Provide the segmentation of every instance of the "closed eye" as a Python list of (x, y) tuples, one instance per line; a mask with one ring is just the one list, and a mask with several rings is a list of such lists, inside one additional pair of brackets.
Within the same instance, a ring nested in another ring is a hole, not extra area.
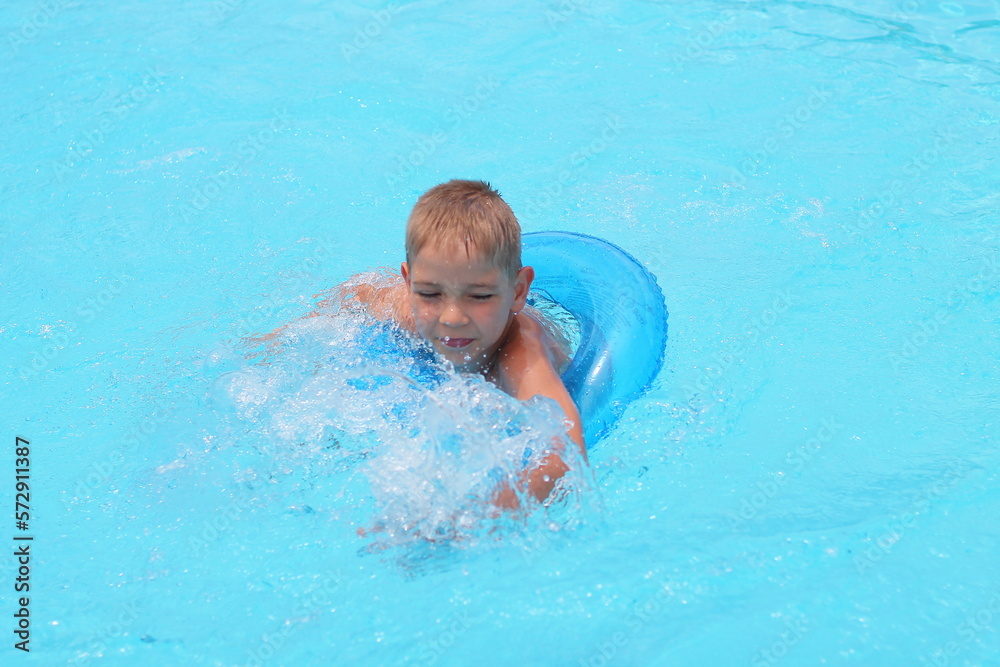
[(471, 295), (474, 300), (485, 301), (493, 298), (494, 294), (475, 294)]
[(440, 296), (440, 292), (424, 291), (418, 291), (417, 294), (420, 298), (427, 299), (432, 299)]

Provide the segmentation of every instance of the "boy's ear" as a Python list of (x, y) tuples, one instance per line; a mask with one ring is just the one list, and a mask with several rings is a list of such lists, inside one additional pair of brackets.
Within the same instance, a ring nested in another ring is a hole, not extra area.
[(514, 287), (514, 302), (512, 307), (515, 312), (520, 311), (525, 307), (527, 296), (534, 278), (534, 271), (532, 267), (528, 266), (524, 266), (518, 272), (515, 278)]
[(400, 272), (408, 289), (409, 289), (410, 285), (410, 279), (408, 263), (404, 261), (401, 264), (400, 268)]

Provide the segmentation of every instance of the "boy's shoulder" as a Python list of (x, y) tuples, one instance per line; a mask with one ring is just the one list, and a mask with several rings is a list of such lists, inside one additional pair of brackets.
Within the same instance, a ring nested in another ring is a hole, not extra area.
[(499, 350), (499, 379), (504, 387), (516, 395), (516, 390), (523, 376), (530, 372), (537, 372), (542, 368), (554, 374), (558, 377), (568, 364), (570, 351), (568, 344), (551, 323), (538, 310), (526, 308), (515, 316)]
[(532, 313), (523, 311), (518, 314), (500, 350), (495, 379), (491, 378), (502, 390), (520, 400), (527, 400), (539, 394), (556, 401), (571, 424), (569, 435), (580, 447), (584, 448), (584, 442), (580, 415), (561, 378), (561, 374), (569, 362), (569, 345), (550, 330), (544, 317), (537, 317)]
[(549, 318), (542, 312), (530, 306), (526, 306), (516, 317), (533, 339), (536, 339), (557, 373), (561, 375), (570, 361), (571, 353), (571, 346), (565, 333)]

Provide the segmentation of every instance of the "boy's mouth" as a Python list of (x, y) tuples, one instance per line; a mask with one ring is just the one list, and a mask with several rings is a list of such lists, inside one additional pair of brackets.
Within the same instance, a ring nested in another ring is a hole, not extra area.
[(463, 348), (472, 343), (474, 339), (464, 338), (457, 338), (445, 336), (438, 339), (446, 346), (457, 349)]

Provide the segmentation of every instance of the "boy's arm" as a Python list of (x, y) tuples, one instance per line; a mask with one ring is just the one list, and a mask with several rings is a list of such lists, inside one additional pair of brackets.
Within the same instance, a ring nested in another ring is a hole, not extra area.
[[(519, 400), (527, 400), (538, 394), (556, 400), (566, 417), (572, 424), (568, 431), (570, 438), (579, 449), (584, 462), (587, 458), (579, 412), (553, 365), (552, 356), (545, 340), (545, 333), (540, 323), (523, 313), (516, 317), (499, 359), (498, 369), (502, 388)], [(547, 497), (558, 480), (569, 470), (559, 451), (555, 451), (545, 458), (540, 465), (528, 472), (526, 481), (528, 490), (541, 502)], [(516, 499), (509, 489), (501, 492), (497, 503), (505, 507), (516, 506)]]
[(408, 295), (405, 284), (399, 276), (395, 276), (396, 281), (388, 284), (383, 279), (376, 282), (358, 282), (352, 279), (334, 289), (334, 296), (319, 303), (319, 308), (336, 304), (359, 305), (372, 316), (379, 320), (393, 320), (405, 329), (414, 330), (413, 316), (407, 299)]
[[(317, 309), (301, 317), (302, 320), (321, 315), (324, 310), (335, 307), (359, 305), (378, 320), (394, 320), (402, 327), (410, 330), (414, 329), (413, 318), (407, 302), (405, 286), (401, 280), (398, 284), (380, 285), (357, 280), (359, 275), (327, 291), (313, 296), (327, 296), (317, 304)], [(286, 324), (269, 333), (249, 339), (257, 343), (274, 344), (280, 333), (290, 325)]]

